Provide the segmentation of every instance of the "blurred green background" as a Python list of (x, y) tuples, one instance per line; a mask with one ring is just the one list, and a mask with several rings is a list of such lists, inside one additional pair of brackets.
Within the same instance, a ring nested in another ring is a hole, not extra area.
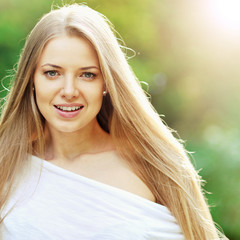
[[(239, 105), (240, 101), (240, 67), (240, 3), (235, 0), (204, 0), (200, 1), (184, 0), (180, 1), (166, 0), (86, 0), (85, 3), (104, 14), (110, 19), (124, 40), (127, 46), (133, 49), (137, 55), (129, 60), (129, 61), (140, 81), (148, 83), (149, 87), (143, 84), (143, 88), (151, 94), (151, 101), (159, 113), (171, 128), (175, 129), (185, 142), (186, 147), (189, 151), (194, 152), (192, 160), (197, 170), (201, 169), (200, 174), (207, 182), (205, 189), (212, 194), (207, 195), (214, 220), (222, 227), (226, 235), (232, 240), (240, 240), (240, 131), (239, 127), (240, 119)], [(47, 0), (34, 0), (30, 2), (25, 0), (1, 0), (0, 5), (0, 80), (5, 77), (17, 62), (20, 51), (27, 35), (41, 16), (50, 10), (53, 1)], [(5, 93), (2, 84), (6, 86), (10, 78), (5, 78), (2, 82), (0, 90), (1, 98)], [(54, 1), (54, 4), (62, 5), (61, 1)], [(129, 50), (129, 57), (134, 54)]]

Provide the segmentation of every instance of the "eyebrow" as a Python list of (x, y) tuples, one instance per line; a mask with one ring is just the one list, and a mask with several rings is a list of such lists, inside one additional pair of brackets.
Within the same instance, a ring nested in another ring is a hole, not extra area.
[[(53, 64), (48, 63), (43, 65), (40, 67), (48, 66), (59, 69), (63, 69), (61, 68), (63, 67)], [(86, 70), (94, 68), (99, 69), (97, 66), (89, 66), (80, 68), (82, 70)]]

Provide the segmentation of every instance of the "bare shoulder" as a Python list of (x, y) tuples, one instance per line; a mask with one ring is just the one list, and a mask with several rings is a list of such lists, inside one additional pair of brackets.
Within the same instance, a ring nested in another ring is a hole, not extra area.
[(156, 200), (153, 194), (146, 184), (138, 177), (126, 162), (126, 161), (121, 158), (117, 155), (115, 161), (113, 161), (111, 168), (112, 173), (107, 173), (111, 175), (111, 183), (108, 183), (123, 190), (127, 191), (154, 202)]
[(139, 196), (149, 200), (155, 202), (156, 200), (152, 192), (151, 191), (143, 181), (134, 173), (130, 170), (126, 170), (125, 168), (121, 174), (121, 176), (119, 176), (119, 179), (121, 179), (122, 183), (120, 187), (124, 190), (128, 191)]
[(97, 154), (86, 154), (76, 161), (67, 164), (62, 162), (56, 161), (50, 161), (54, 164), (73, 172), (86, 177), (103, 183), (123, 190), (134, 194), (149, 200), (151, 201), (155, 201), (155, 198), (153, 194), (144, 182), (137, 176), (124, 159), (119, 156), (115, 151), (110, 151)]

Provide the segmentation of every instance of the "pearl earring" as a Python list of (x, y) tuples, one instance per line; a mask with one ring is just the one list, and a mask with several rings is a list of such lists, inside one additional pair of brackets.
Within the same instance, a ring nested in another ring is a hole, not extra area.
[(103, 96), (106, 96), (107, 92), (105, 89), (103, 92)]

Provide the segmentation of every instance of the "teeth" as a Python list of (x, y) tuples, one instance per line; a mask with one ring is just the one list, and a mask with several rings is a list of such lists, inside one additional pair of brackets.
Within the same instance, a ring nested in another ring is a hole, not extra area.
[(65, 111), (74, 111), (79, 109), (82, 107), (76, 106), (71, 107), (59, 106), (55, 106), (59, 109)]

